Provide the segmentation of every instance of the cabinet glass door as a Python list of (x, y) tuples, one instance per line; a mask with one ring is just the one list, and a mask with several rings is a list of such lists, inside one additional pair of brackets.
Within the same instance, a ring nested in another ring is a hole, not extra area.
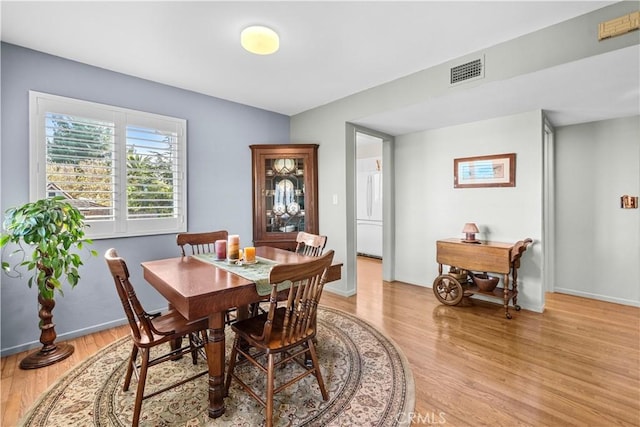
[(272, 233), (291, 233), (305, 230), (305, 174), (303, 158), (266, 158), (264, 167), (265, 177), (264, 191), (267, 232)]

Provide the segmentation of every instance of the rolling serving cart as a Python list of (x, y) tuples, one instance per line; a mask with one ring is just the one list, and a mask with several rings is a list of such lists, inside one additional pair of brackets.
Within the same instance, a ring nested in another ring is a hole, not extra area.
[[(518, 292), (517, 271), (520, 266), (520, 258), (532, 241), (530, 238), (512, 244), (488, 241), (478, 241), (471, 243), (452, 238), (437, 241), (437, 261), (439, 265), (439, 276), (434, 280), (433, 289), (435, 296), (444, 305), (457, 305), (462, 301), (463, 297), (475, 294), (480, 294), (503, 300), (506, 318), (511, 319), (509, 311), (509, 305), (511, 301), (516, 311), (520, 310), (517, 300)], [(499, 278), (488, 276), (488, 272), (502, 274), (502, 286), (497, 286)], [(443, 274), (443, 265), (449, 265), (448, 273)]]

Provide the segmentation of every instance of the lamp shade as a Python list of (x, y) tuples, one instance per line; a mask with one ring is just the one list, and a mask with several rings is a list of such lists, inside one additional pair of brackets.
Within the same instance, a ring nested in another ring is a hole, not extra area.
[(464, 233), (479, 233), (479, 230), (475, 223), (466, 223), (462, 231)]
[(244, 29), (241, 33), (241, 44), (244, 49), (252, 53), (260, 55), (266, 55), (274, 53), (279, 49), (279, 35), (273, 30), (264, 26), (251, 26)]
[(479, 230), (475, 223), (466, 223), (463, 228), (462, 232), (465, 233), (465, 237), (462, 242), (473, 243), (478, 243), (474, 234), (479, 232)]

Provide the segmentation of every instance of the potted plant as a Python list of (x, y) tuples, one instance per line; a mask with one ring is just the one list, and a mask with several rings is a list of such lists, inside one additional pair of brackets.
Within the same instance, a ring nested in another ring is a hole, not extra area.
[[(2, 265), (3, 270), (12, 277), (21, 277), (20, 267), (33, 272), (27, 283), (30, 288), (35, 283), (38, 289), (39, 312), (41, 333), (40, 342), (44, 345), (39, 351), (28, 356), (20, 362), (20, 367), (24, 369), (33, 369), (53, 364), (71, 355), (75, 349), (69, 344), (55, 345), (56, 333), (52, 319), (52, 311), (55, 305), (54, 296), (57, 291), (63, 296), (61, 278), (65, 278), (72, 288), (76, 286), (80, 277), (78, 269), (84, 263), (76, 250), (81, 250), (85, 244), (92, 244), (91, 240), (85, 238), (85, 226), (83, 214), (63, 197), (57, 196), (36, 201), (8, 209), (3, 223), (4, 231), (0, 239), (0, 249), (11, 243), (17, 244), (17, 248), (11, 252), (10, 257), (18, 255), (20, 260), (12, 264), (3, 260)], [(24, 245), (30, 246), (32, 250), (30, 258)], [(89, 250), (91, 256), (97, 256), (97, 251)]]

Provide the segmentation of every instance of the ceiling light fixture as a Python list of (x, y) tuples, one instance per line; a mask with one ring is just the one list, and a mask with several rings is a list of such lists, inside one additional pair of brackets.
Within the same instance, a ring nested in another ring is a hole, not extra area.
[(243, 48), (252, 53), (260, 55), (268, 55), (276, 52), (279, 48), (279, 35), (273, 30), (264, 26), (251, 26), (244, 29), (241, 34), (241, 44)]

